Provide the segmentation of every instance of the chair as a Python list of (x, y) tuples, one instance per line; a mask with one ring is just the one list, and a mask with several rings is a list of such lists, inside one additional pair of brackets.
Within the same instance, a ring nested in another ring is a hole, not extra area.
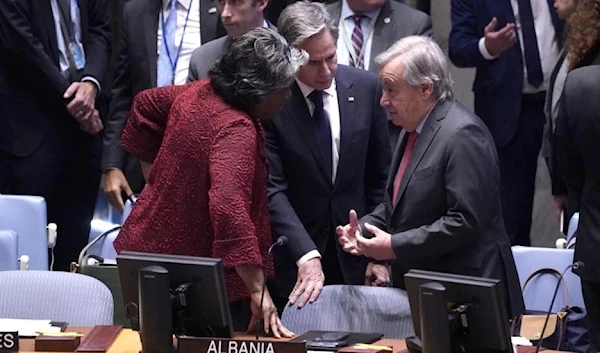
[(13, 270), (18, 270), (18, 259), (17, 240), (17, 236), (15, 232), (11, 230), (0, 230), (0, 271)]
[(16, 195), (0, 195), (0, 229), (10, 229), (16, 232), (17, 236), (17, 246), (19, 258), (23, 255), (29, 255), (29, 268), (32, 270), (48, 270), (48, 251), (47, 214), (46, 203), (43, 197), (36, 196)]
[(113, 321), (113, 299), (110, 291), (101, 281), (89, 276), (66, 272), (34, 271), (1, 271), (0, 276), (0, 317), (16, 319), (48, 319), (59, 322), (65, 322), (72, 326), (85, 327), (99, 325), (111, 325)]
[[(574, 249), (563, 249), (532, 247), (513, 246), (512, 250), (521, 286), (522, 287), (527, 278), (535, 271), (542, 268), (549, 268), (554, 269), (561, 273), (573, 262)], [(556, 286), (558, 280), (557, 276), (546, 274), (542, 274), (531, 280), (523, 294), (524, 303), (527, 310), (534, 310), (547, 311), (551, 302)], [(583, 300), (581, 287), (580, 278), (569, 269), (563, 277), (567, 286), (570, 305), (585, 308)], [(565, 299), (562, 290), (558, 292), (555, 302), (551, 310), (556, 311), (565, 306)]]
[(363, 286), (341, 285), (331, 285), (324, 287), (317, 301), (312, 304), (308, 304), (300, 309), (295, 305), (286, 307), (283, 312), (282, 319), (287, 328), (299, 334), (314, 330), (360, 332), (376, 332), (383, 333), (386, 338), (394, 338), (399, 339), (408, 337), (414, 334), (407, 293), (400, 289)]

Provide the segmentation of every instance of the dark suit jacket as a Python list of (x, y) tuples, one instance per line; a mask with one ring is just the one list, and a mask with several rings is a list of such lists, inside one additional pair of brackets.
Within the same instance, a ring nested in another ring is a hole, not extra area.
[[(265, 124), (267, 147), (270, 162), (269, 197), (273, 237), (287, 236), (289, 240), (287, 247), (276, 250), (275, 255), (277, 282), (281, 295), (288, 296), (296, 280), (297, 268), (295, 262), (308, 251), (316, 249), (323, 255), (329, 238), (335, 236), (335, 226), (348, 223), (348, 212), (354, 208), (360, 216), (366, 214), (382, 201), (390, 159), (386, 115), (379, 103), (382, 90), (374, 74), (338, 64), (336, 80), (341, 126), (340, 156), (335, 183), (331, 183), (331, 176), (326, 175), (324, 163), (318, 143), (313, 121), (302, 93), (297, 84), (293, 85), (291, 98), (276, 118)], [(338, 244), (337, 249), (340, 268), (347, 284), (363, 284), (366, 263), (359, 258), (343, 252)]]
[[(498, 146), (504, 146), (511, 140), (517, 127), (521, 104), (523, 83), (523, 72), (522, 53), (518, 42), (494, 60), (486, 60), (479, 51), (478, 44), (480, 38), (484, 36), (484, 29), (495, 16), (498, 21), (497, 28), (502, 28), (508, 23), (516, 23), (510, 0), (452, 0), (451, 11), (452, 28), (449, 39), (449, 57), (454, 64), (459, 67), (477, 67), (475, 80), (473, 85), (475, 112), (486, 123)], [(556, 13), (553, 6), (553, 0), (548, 0), (552, 19), (558, 40), (562, 42), (563, 25)]]
[[(231, 42), (231, 37), (227, 35), (211, 41), (194, 50), (190, 63), (189, 72), (187, 80), (189, 82), (200, 80), (208, 77), (208, 72), (213, 66), (217, 60), (218, 60), (226, 53)], [(277, 28), (271, 23), (267, 21), (268, 28), (277, 31)]]
[[(421, 35), (432, 36), (432, 25), (431, 18), (423, 12), (419, 11), (397, 1), (387, 0), (381, 9), (374, 28), (370, 60), (369, 66), (369, 70), (377, 74), (378, 68), (374, 61), (377, 55), (383, 52), (400, 39), (413, 35)], [(342, 7), (342, 1), (337, 1), (327, 5), (327, 9), (337, 24), (340, 18)]]
[[(120, 145), (121, 135), (124, 128), (132, 101), (134, 96), (141, 91), (156, 86), (157, 60), (157, 34), (160, 8), (162, 0), (130, 0), (125, 3), (123, 13), (122, 34), (118, 61), (109, 114), (106, 120), (103, 142), (103, 148), (102, 169), (113, 168), (118, 168), (124, 171), (138, 165), (138, 163), (129, 157)], [(200, 9), (201, 37), (203, 42), (207, 42), (225, 34), (217, 12), (209, 13), (208, 9), (216, 6), (216, 0), (201, 0)], [(139, 184), (143, 181), (138, 167), (134, 175), (129, 174), (133, 181)]]
[(564, 90), (560, 113), (557, 119), (557, 125), (555, 134), (557, 158), (560, 171), (568, 190), (569, 206), (575, 205), (580, 212), (575, 253), (575, 261), (583, 261), (586, 266), (576, 271), (584, 280), (600, 282), (600, 258), (597, 253), (600, 246), (600, 172), (600, 116), (600, 85), (600, 66), (593, 65), (577, 69), (569, 73)]
[(459, 103), (450, 98), (438, 103), (428, 117), (418, 138), (400, 184), (399, 199), (396, 205), (392, 205), (393, 183), (403, 155), (407, 135), (404, 131), (393, 158), (387, 183), (385, 202), (380, 205), (369, 215), (361, 219), (362, 224), (368, 222), (392, 234), (392, 243), (397, 259), (393, 266), (394, 285), (403, 286), (403, 274), (410, 269), (421, 269), (499, 279), (508, 290), (511, 317), (521, 313), (523, 305), (516, 269), (510, 247), (510, 242), (504, 227), (500, 204), (498, 159), (492, 137), (482, 121)]
[[(41, 142), (50, 126), (60, 129), (66, 126), (77, 128), (77, 122), (66, 112), (66, 102), (62, 95), (71, 83), (60, 73), (59, 60), (59, 53), (54, 20), (50, 0), (1, 0), (0, 8), (0, 150), (19, 157), (27, 156), (34, 152)], [(79, 0), (81, 22), (82, 40), (86, 57), (86, 64), (81, 76), (92, 76), (100, 82), (101, 88), (107, 72), (110, 58), (110, 24), (108, 8), (105, 0)], [(102, 109), (100, 100), (96, 107)]]

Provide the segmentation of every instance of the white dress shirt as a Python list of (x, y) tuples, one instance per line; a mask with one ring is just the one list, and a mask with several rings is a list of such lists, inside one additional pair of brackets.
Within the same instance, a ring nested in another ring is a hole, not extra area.
[[(335, 80), (335, 78), (330, 87), (323, 91), (323, 105), (329, 119), (331, 132), (332, 154), (332, 182), (335, 181), (339, 162), (340, 144), (341, 129), (340, 124), (340, 116), (338, 99)], [(299, 80), (295, 79), (304, 97), (311, 115), (312, 116), (316, 108), (308, 96), (314, 91), (314, 88), (310, 87)], [(322, 257), (318, 250), (311, 250), (296, 261), (298, 267), (313, 258)]]
[[(337, 44), (337, 62), (344, 65), (350, 65), (350, 55), (349, 50), (354, 50), (353, 48), (349, 48), (344, 38), (344, 34), (348, 36), (348, 41), (351, 38), (355, 25), (353, 18), (354, 13), (350, 8), (346, 0), (343, 0), (339, 23), (338, 22), (339, 34)], [(363, 35), (363, 42), (364, 52), (363, 57), (365, 70), (369, 69), (371, 54), (371, 48), (373, 40), (373, 29), (369, 34), (367, 30), (371, 21), (376, 21), (381, 9), (379, 9), (374, 11), (362, 14), (366, 17), (361, 20), (361, 28)]]
[[(189, 69), (189, 65), (193, 51), (197, 48), (201, 46), (200, 15), (200, 0), (172, 0), (178, 2), (177, 9), (177, 20), (175, 38), (175, 44), (176, 50), (179, 50), (179, 44), (181, 43), (181, 48), (179, 57), (176, 66), (175, 77), (174, 81), (176, 85), (181, 85), (186, 83)], [(157, 55), (160, 55), (162, 46), (164, 42), (162, 38), (162, 18), (166, 21), (170, 11), (170, 0), (162, 0), (163, 4), (162, 17), (159, 17), (157, 36)], [(189, 10), (189, 16), (186, 27), (186, 19), (188, 15)]]
[[(558, 59), (559, 53), (559, 46), (557, 42), (555, 29), (551, 17), (549, 5), (547, 0), (530, 0), (531, 4), (538, 47), (544, 79), (543, 83), (537, 88), (529, 84), (527, 77), (527, 67), (523, 64), (524, 73), (523, 93), (535, 93), (547, 90), (552, 71)], [(523, 37), (520, 20), (518, 0), (510, 0), (516, 22), (516, 27), (523, 60), (525, 64), (525, 54), (523, 44)], [(485, 36), (479, 40), (479, 49), (481, 53), (488, 61), (497, 58), (490, 54), (485, 46)]]
[[(67, 56), (67, 50), (61, 26), (61, 15), (58, 2), (57, 0), (51, 0), (51, 7), (55, 24), (55, 28), (57, 40), (57, 47), (59, 51), (59, 65), (61, 73), (66, 73), (69, 69), (69, 64)], [(78, 44), (82, 44), (81, 32), (81, 26), (80, 13), (78, 3), (76, 0), (70, 0), (70, 15), (73, 23), (75, 40)], [(98, 90), (98, 95), (101, 91), (101, 87), (99, 81), (95, 78), (91, 76), (86, 76), (81, 79), (82, 82), (89, 81), (93, 82), (96, 86)], [(85, 52), (83, 46), (81, 45), (82, 54), (85, 59)]]

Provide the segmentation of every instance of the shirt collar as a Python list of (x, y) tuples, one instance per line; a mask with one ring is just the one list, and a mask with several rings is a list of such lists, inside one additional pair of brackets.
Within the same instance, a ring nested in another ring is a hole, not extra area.
[(170, 6), (171, 1), (176, 1), (181, 5), (187, 10), (190, 8), (193, 0), (163, 0), (163, 10), (165, 11), (169, 9), (169, 4)]
[[(342, 8), (340, 18), (343, 19), (347, 19), (347, 18), (352, 16), (355, 14), (352, 9), (351, 9), (347, 3), (347, 0), (343, 0), (342, 3)], [(369, 12), (363, 13), (363, 15), (371, 19), (371, 20), (376, 19), (380, 12), (380, 9), (379, 9)]]
[(265, 19), (263, 23), (263, 27), (266, 28), (270, 28), (269, 23), (266, 19)]
[(434, 110), (438, 103), (436, 102), (432, 108), (429, 111), (419, 124), (415, 130), (420, 136), (422, 130), (432, 111)]
[[(305, 99), (312, 93), (315, 89), (307, 85), (296, 78), (296, 81)], [(336, 85), (335, 78), (334, 78), (330, 87), (324, 90), (323, 92), (327, 93), (328, 95), (333, 97), (335, 95), (336, 89)]]

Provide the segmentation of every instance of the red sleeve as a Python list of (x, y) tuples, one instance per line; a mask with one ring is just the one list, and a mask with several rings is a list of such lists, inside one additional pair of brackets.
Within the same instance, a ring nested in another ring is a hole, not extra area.
[(159, 151), (164, 136), (171, 107), (176, 97), (184, 90), (188, 88), (187, 86), (169, 86), (146, 90), (141, 92), (134, 98), (129, 117), (121, 139), (121, 143), (124, 149), (131, 154), (142, 161), (152, 163)]
[(209, 211), (214, 232), (213, 257), (221, 258), (225, 267), (230, 268), (245, 266), (263, 266), (258, 240), (250, 214), (252, 203), (253, 185), (257, 152), (257, 134), (254, 125), (249, 121), (236, 121), (221, 130), (213, 142), (212, 147), (209, 170), (211, 187), (209, 191)]

